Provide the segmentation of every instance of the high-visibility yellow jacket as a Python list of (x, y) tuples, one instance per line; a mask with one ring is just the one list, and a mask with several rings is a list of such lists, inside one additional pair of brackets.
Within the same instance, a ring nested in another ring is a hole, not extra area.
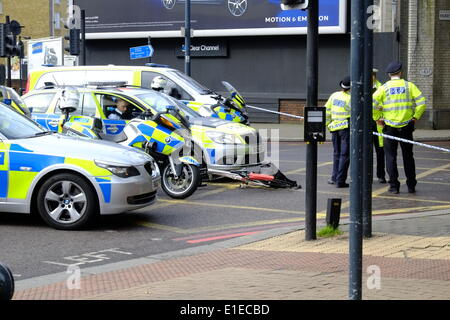
[[(378, 88), (382, 86), (382, 83), (376, 79), (375, 80), (373, 84), (373, 94), (375, 93)], [(379, 147), (384, 147), (384, 140), (382, 136), (378, 136), (378, 143)], [(384, 126), (377, 124), (376, 125), (377, 132), (382, 134)]]
[(349, 91), (340, 91), (332, 94), (325, 105), (326, 109), (326, 124), (328, 128), (331, 132), (344, 129), (349, 127), (349, 119), (351, 114), (350, 109), (350, 100), (351, 96)]
[(373, 84), (373, 87), (376, 91), (381, 85), (382, 87), (382, 83), (376, 79), (375, 80)]
[(383, 119), (386, 124), (392, 127), (400, 128), (405, 126), (414, 118), (418, 120), (424, 114), (426, 107), (426, 100), (421, 91), (414, 84), (403, 79), (395, 79), (387, 82), (379, 88), (376, 91), (373, 96), (373, 119), (376, 120)]

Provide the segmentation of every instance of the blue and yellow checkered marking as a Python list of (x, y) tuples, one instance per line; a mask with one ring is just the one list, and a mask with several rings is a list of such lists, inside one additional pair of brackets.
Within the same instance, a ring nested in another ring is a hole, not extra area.
[(4, 171), (0, 170), (0, 198), (6, 198), (8, 189), (8, 171)]
[(106, 203), (111, 202), (111, 190), (112, 192), (111, 177), (112, 173), (105, 169), (96, 166), (94, 162), (89, 160), (76, 159), (58, 156), (39, 154), (18, 144), (5, 144), (0, 142), (0, 198), (23, 199), (27, 197), (31, 185), (39, 173), (47, 167), (57, 164), (73, 164), (87, 171), (96, 178), (104, 197)]

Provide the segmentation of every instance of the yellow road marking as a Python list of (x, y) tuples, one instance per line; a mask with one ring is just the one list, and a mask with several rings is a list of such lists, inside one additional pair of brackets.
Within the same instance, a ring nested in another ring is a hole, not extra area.
[(208, 203), (202, 202), (203, 203), (198, 202), (183, 200), (159, 200), (165, 202), (169, 202), (174, 205), (187, 205), (185, 204), (196, 206), (219, 207), (227, 208), (240, 209), (248, 210), (261, 211), (271, 212), (284, 213), (301, 214), (305, 213), (303, 211), (283, 210), (284, 209), (262, 208), (259, 207), (241, 206), (225, 204)]
[(419, 182), (421, 183), (430, 184), (434, 184), (443, 185), (450, 186), (450, 183), (441, 182), (431, 181), (420, 180)]
[[(431, 175), (444, 169), (450, 168), (450, 164), (445, 164), (447, 165), (439, 166), (416, 175), (416, 179), (424, 178), (425, 177)], [(389, 187), (389, 185), (387, 186), (379, 189), (372, 192), (372, 197), (375, 197), (380, 195), (388, 191)], [(345, 202), (341, 204), (341, 209), (348, 208), (350, 204), (350, 200)], [(326, 214), (326, 210), (319, 212), (318, 215), (322, 215)], [(401, 179), (401, 183), (405, 182), (404, 178), (402, 181)], [(411, 208), (412, 211), (415, 208)], [(372, 211), (375, 212), (377, 211)]]
[(151, 228), (156, 229), (173, 232), (175, 233), (186, 234), (187, 232), (185, 229), (164, 225), (153, 223), (142, 221), (137, 221), (136, 224), (143, 227)]
[(138, 222), (137, 224), (144, 227), (163, 230), (172, 232), (180, 234), (192, 234), (204, 232), (208, 232), (220, 230), (234, 229), (246, 227), (253, 227), (269, 225), (274, 224), (289, 223), (300, 222), (304, 221), (304, 218), (290, 218), (286, 219), (282, 219), (262, 220), (250, 222), (233, 224), (222, 225), (216, 226), (210, 226), (195, 228), (185, 229), (164, 225), (156, 224), (148, 222)]
[[(401, 213), (422, 212), (436, 210), (450, 209), (450, 205), (438, 205), (436, 206), (429, 206), (417, 207), (401, 208), (391, 209), (375, 210), (371, 213), (374, 215), (389, 214)], [(348, 212), (341, 214), (341, 217), (349, 217), (349, 213)]]
[[(285, 174), (290, 174), (302, 172), (306, 170), (306, 167), (302, 168), (286, 172)], [(318, 164), (317, 168), (327, 166), (333, 163), (334, 162), (326, 162), (324, 163)]]
[(287, 223), (300, 222), (304, 221), (304, 218), (290, 218), (286, 219), (282, 219), (264, 220), (242, 223), (223, 225), (202, 227), (198, 228), (188, 229), (185, 232), (191, 234), (203, 232), (207, 232), (221, 230), (232, 229), (246, 227), (262, 226), (274, 224)]
[(423, 199), (412, 197), (408, 198), (406, 197), (388, 196), (383, 196), (379, 195), (372, 198), (390, 199), (395, 200), (402, 200), (420, 202), (426, 202), (437, 203), (450, 204), (450, 201), (435, 200)]

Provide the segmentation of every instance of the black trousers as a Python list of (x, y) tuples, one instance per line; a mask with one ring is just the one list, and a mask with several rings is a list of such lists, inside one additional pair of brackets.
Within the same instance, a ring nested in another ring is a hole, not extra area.
[[(390, 139), (384, 138), (384, 149), (386, 157), (386, 165), (389, 178), (389, 183), (391, 187), (398, 188), (400, 187), (399, 177), (397, 165), (397, 151), (399, 143), (402, 151), (404, 170), (407, 179), (406, 183), (409, 188), (414, 188), (417, 183), (416, 177), (415, 162), (413, 154), (413, 145), (411, 144)], [(394, 128), (386, 125), (384, 129), (385, 134), (409, 140), (413, 140), (414, 123), (411, 121), (407, 126), (400, 128)]]
[(350, 151), (350, 132), (349, 128), (344, 129), (332, 132), (332, 139), (334, 152), (333, 153), (333, 167), (332, 180), (338, 184), (342, 184), (346, 182), (350, 161), (349, 157)]
[[(384, 148), (380, 146), (379, 141), (379, 137), (373, 134), (374, 149), (375, 147), (377, 165), (376, 163), (376, 174), (377, 178), (382, 179), (380, 178), (385, 178), (385, 155)], [(373, 121), (373, 131), (377, 133), (377, 126), (375, 121)]]

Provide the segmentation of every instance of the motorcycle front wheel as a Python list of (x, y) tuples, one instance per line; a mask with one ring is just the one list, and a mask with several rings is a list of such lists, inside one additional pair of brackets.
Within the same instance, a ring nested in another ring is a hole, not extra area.
[(178, 199), (183, 199), (188, 197), (194, 193), (198, 186), (200, 181), (200, 172), (198, 167), (193, 165), (183, 164), (181, 174), (177, 179), (173, 173), (169, 163), (167, 163), (162, 171), (161, 186), (167, 195), (173, 198)]

